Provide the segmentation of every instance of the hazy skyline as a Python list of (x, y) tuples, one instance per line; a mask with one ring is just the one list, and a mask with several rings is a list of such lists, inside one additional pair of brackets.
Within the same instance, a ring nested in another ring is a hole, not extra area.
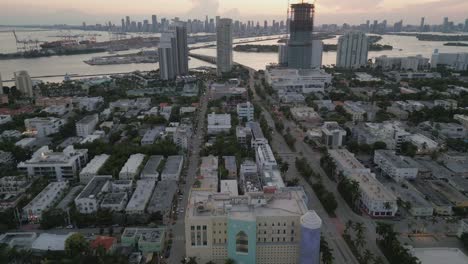
[[(101, 23), (108, 21), (118, 24), (123, 16), (130, 15), (134, 20), (149, 19), (152, 13), (162, 17), (171, 18), (178, 15), (181, 19), (194, 18), (203, 19), (205, 15), (213, 16), (218, 15), (244, 20), (260, 20), (269, 19), (284, 20), (286, 16), (287, 0), (169, 0), (81, 0), (77, 1), (65, 0), (43, 0), (39, 1), (27, 0), (18, 0), (14, 2), (7, 0), (0, 0), (2, 11), (0, 18), (0, 24), (5, 25), (36, 24), (80, 24), (84, 21), (90, 24)], [(316, 24), (336, 23), (341, 24), (345, 22), (356, 24), (375, 19), (387, 19), (390, 24), (403, 18), (405, 24), (409, 23), (418, 24), (421, 16), (425, 16), (428, 24), (441, 24), (445, 15), (457, 23), (462, 23), (468, 16), (468, 0), (335, 0), (320, 0), (315, 2), (317, 6)], [(300, 2), (297, 0), (291, 0), (290, 2)]]

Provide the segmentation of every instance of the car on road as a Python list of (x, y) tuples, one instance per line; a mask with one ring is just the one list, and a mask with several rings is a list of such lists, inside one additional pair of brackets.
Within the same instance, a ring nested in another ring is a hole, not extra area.
[(66, 229), (72, 229), (75, 227), (73, 225), (70, 225), (66, 226)]

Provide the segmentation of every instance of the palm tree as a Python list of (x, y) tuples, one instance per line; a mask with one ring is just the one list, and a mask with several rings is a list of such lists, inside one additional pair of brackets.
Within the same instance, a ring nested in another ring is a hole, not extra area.
[(235, 261), (232, 259), (229, 258), (225, 260), (225, 264), (235, 264)]
[(333, 250), (329, 248), (327, 241), (323, 238), (325, 237), (321, 237), (320, 244), (321, 259), (323, 264), (332, 264), (334, 259), (332, 252)]
[(363, 254), (362, 258), (362, 262), (367, 264), (371, 264), (370, 263), (374, 258), (374, 256), (370, 250), (366, 249)]
[(366, 243), (364, 237), (365, 228), (363, 223), (359, 222), (358, 222), (354, 224), (354, 228), (353, 228), (356, 233), (356, 240), (355, 242), (357, 247), (362, 249), (365, 244)]
[(350, 228), (353, 227), (353, 222), (352, 220), (348, 220), (345, 225), (345, 228), (344, 233), (346, 234), (348, 233)]
[(189, 257), (189, 259), (187, 263), (188, 264), (197, 264), (196, 257)]

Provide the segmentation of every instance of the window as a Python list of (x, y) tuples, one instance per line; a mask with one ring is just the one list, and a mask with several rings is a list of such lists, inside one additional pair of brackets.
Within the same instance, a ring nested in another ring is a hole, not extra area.
[(247, 254), (248, 252), (248, 237), (246, 233), (242, 231), (240, 231), (236, 236), (236, 252), (240, 253), (244, 253)]

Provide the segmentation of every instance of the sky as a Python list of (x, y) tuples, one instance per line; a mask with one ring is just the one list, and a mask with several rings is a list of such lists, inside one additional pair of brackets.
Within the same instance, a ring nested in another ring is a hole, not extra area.
[[(218, 15), (243, 20), (282, 20), (286, 18), (286, 13), (288, 0), (38, 0), (0, 0), (1, 11), (0, 18), (0, 25), (51, 24), (80, 24), (85, 20), (88, 24), (103, 23), (108, 20), (119, 25), (121, 17), (129, 15), (136, 20), (148, 19), (153, 14), (163, 17), (171, 18), (177, 16), (183, 19), (192, 18), (203, 19), (205, 15), (213, 16)], [(316, 0), (316, 24), (345, 23), (356, 24), (363, 23), (367, 20), (387, 19), (390, 24), (403, 18), (404, 23), (418, 24), (421, 17), (425, 17), (428, 24), (440, 24), (445, 16), (458, 23), (463, 23), (468, 16), (468, 0)], [(301, 0), (290, 0), (291, 4)]]

